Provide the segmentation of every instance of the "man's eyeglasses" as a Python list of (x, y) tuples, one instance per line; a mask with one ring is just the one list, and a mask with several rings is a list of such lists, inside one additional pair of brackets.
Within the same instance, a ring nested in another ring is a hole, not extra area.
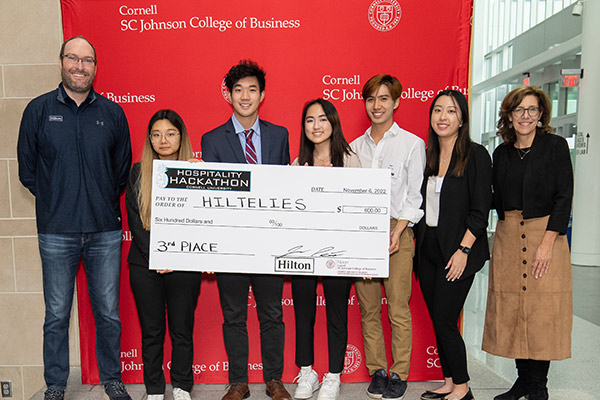
[(539, 114), (540, 113), (540, 109), (538, 107), (532, 106), (528, 108), (519, 107), (515, 108), (512, 112), (513, 115), (519, 118), (524, 116), (524, 114), (527, 110), (528, 115), (532, 118), (536, 118)]
[(96, 64), (96, 60), (94, 58), (90, 57), (86, 57), (80, 58), (72, 54), (67, 54), (62, 56), (63, 59), (67, 59), (70, 63), (74, 64), (78, 64), (80, 60), (85, 66), (91, 66), (95, 64)]

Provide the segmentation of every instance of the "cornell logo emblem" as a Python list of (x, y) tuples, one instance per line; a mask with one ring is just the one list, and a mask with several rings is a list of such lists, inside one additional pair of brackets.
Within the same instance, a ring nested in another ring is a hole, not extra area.
[(345, 358), (344, 363), (344, 368), (342, 372), (344, 374), (349, 374), (354, 372), (361, 366), (362, 362), (362, 356), (358, 348), (352, 344), (348, 344), (346, 350)]
[(223, 97), (227, 102), (231, 104), (231, 103), (228, 97), (229, 91), (225, 83), (225, 82), (224, 78), (221, 84), (221, 93)]
[(368, 15), (369, 21), (374, 29), (384, 32), (389, 31), (395, 28), (398, 24), (402, 15), (400, 4), (395, 0), (374, 0), (369, 7)]

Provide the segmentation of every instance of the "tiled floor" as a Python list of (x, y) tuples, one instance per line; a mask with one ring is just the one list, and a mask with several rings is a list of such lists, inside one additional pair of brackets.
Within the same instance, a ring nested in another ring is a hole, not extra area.
[[(549, 390), (551, 400), (594, 400), (600, 397), (600, 269), (573, 266), (574, 312), (572, 359), (552, 363), (549, 375)], [(476, 400), (492, 400), (494, 396), (508, 389), (515, 377), (514, 361), (489, 355), (481, 350), (481, 341), (487, 293), (487, 266), (476, 278), (466, 303), (464, 313), (464, 335), (469, 355), (470, 383)], [(101, 399), (103, 395), (103, 387), (97, 386), (81, 385), (77, 369), (73, 369), (65, 400), (82, 400)], [(192, 399), (220, 399), (225, 392), (226, 385), (196, 385), (192, 393)], [(368, 399), (365, 392), (367, 385), (360, 383), (342, 384), (339, 400)], [(416, 400), (423, 391), (435, 388), (438, 384), (434, 382), (410, 382), (404, 400)], [(146, 400), (146, 394), (143, 385), (126, 385), (133, 400)], [(269, 399), (264, 392), (264, 384), (251, 384), (250, 388), (251, 392), (251, 400), (263, 400)], [(33, 399), (43, 400), (43, 392), (39, 392)], [(285, 384), (289, 391), (293, 392), (294, 384)], [(171, 400), (170, 388), (165, 399)]]
[[(471, 367), (472, 389), (477, 399), (482, 400), (490, 399), (510, 386), (508, 382), (500, 378), (489, 368), (477, 360), (473, 360)], [(103, 398), (103, 388), (96, 385), (92, 386), (77, 384), (77, 376), (70, 384), (65, 396), (65, 400), (99, 400)], [(225, 394), (226, 385), (196, 385), (192, 393), (192, 399), (197, 400), (211, 399), (218, 400)], [(366, 394), (367, 383), (350, 383), (342, 385), (339, 400), (348, 400), (369, 399)], [(404, 400), (419, 399), (420, 394), (426, 390), (435, 388), (438, 384), (434, 382), (410, 382)], [(265, 394), (265, 384), (250, 384), (251, 395), (249, 400), (270, 400), (270, 398)], [(133, 400), (146, 400), (146, 395), (143, 385), (127, 385), (127, 389)], [(165, 400), (172, 400), (170, 385), (168, 385)], [(293, 394), (294, 384), (285, 384), (288, 391)], [(31, 399), (43, 400), (43, 391)], [(315, 393), (313, 400), (318, 397)]]

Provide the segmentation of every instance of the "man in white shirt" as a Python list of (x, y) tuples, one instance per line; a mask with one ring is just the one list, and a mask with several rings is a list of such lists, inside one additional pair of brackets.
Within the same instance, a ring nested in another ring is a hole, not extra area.
[[(422, 200), (420, 191), (425, 163), (425, 145), (422, 139), (398, 126), (393, 119), (394, 111), (398, 108), (402, 87), (398, 79), (389, 75), (381, 74), (373, 77), (364, 85), (362, 93), (371, 126), (364, 134), (351, 143), (351, 148), (359, 157), (363, 168), (389, 168), (392, 177), (391, 190), (390, 261), (389, 277), (385, 279), (359, 280), (355, 285), (361, 309), (361, 318), (366, 362), (372, 381), (367, 390), (369, 397), (390, 400), (401, 400), (406, 392), (412, 344), (412, 324), (409, 306), (414, 248), (412, 226), (422, 218), (423, 212), (420, 208)], [(381, 319), (382, 283), (385, 288), (392, 335), (392, 351), (393, 363), (387, 374), (388, 365)]]

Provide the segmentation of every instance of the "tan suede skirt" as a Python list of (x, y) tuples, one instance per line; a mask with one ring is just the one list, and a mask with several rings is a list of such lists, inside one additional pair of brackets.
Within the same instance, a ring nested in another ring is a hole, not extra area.
[(496, 355), (511, 358), (546, 360), (559, 360), (571, 357), (571, 335), (573, 314), (571, 264), (567, 239), (565, 235), (558, 236), (555, 242), (548, 272), (541, 279), (535, 279), (531, 273), (534, 254), (542, 240), (548, 221), (548, 217), (524, 220), (520, 211), (506, 212), (505, 221), (499, 221), (497, 226), (490, 265), (488, 298), (482, 347), (484, 351)]

